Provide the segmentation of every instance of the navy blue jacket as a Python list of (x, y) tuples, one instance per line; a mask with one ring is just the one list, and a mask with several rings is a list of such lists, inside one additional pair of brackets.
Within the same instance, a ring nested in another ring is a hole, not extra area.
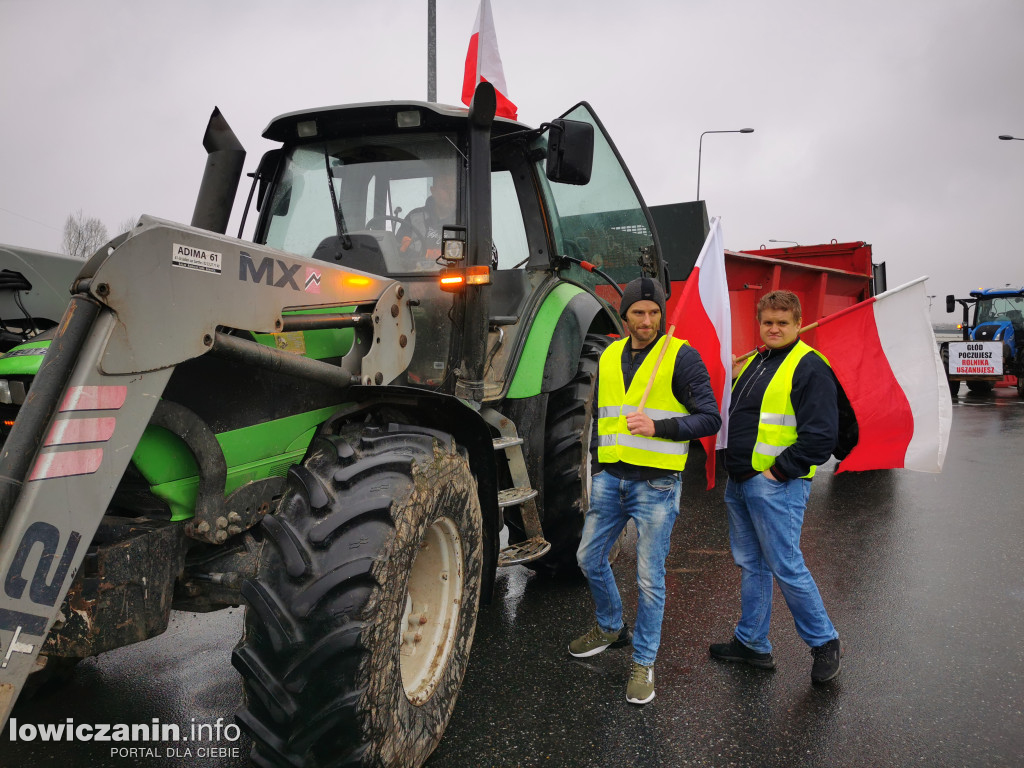
[[(672, 381), (672, 391), (675, 398), (687, 408), (687, 415), (654, 421), (655, 437), (677, 441), (688, 441), (717, 433), (721, 427), (721, 417), (710, 384), (708, 372), (699, 354), (690, 346), (684, 345), (678, 350)], [(651, 479), (671, 474), (671, 470), (638, 466), (622, 462), (600, 464), (597, 458), (598, 428), (597, 424), (598, 414), (596, 398), (598, 381), (595, 376), (595, 404), (590, 445), (593, 474), (605, 470), (622, 479)], [(629, 388), (636, 372), (647, 356), (664, 334), (660, 334), (654, 342), (634, 354), (629, 343), (624, 346), (621, 362), (625, 389)]]
[[(782, 452), (771, 469), (772, 474), (780, 481), (801, 477), (810, 471), (811, 466), (822, 464), (829, 459), (836, 445), (838, 430), (837, 388), (831, 368), (815, 353), (804, 355), (795, 369), (791, 397), (797, 421), (797, 441)], [(781, 363), (795, 346), (795, 342), (784, 348), (756, 352), (757, 357), (745, 369), (733, 388), (729, 413), (728, 444), (725, 460), (726, 469), (731, 479), (742, 480), (757, 474), (751, 465), (763, 397), (769, 382)]]

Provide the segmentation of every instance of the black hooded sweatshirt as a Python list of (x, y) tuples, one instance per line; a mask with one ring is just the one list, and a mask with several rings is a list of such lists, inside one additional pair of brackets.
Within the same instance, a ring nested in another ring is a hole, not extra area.
[[(791, 397), (797, 420), (797, 440), (778, 456), (770, 471), (777, 480), (784, 481), (806, 475), (812, 466), (819, 465), (828, 460), (836, 446), (839, 425), (836, 382), (830, 367), (816, 354), (810, 353), (802, 358), (795, 369)], [(759, 350), (734, 385), (729, 411), (728, 444), (725, 460), (726, 470), (733, 481), (747, 480), (758, 473), (752, 466), (753, 449), (755, 445), (762, 401), (766, 388), (782, 362), (795, 346), (795, 342), (785, 348)]]

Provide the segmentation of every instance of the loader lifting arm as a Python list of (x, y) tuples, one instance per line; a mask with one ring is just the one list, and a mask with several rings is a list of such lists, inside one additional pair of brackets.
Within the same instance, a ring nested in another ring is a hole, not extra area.
[[(71, 302), (0, 455), (0, 707), (0, 723), (5, 722), (134, 451), (177, 364), (207, 354), (220, 354), (336, 386), (389, 384), (408, 366), (416, 343), (405, 287), (393, 280), (304, 258), (193, 228), (144, 216), (136, 230), (87, 262), (72, 288)], [(280, 333), (310, 323), (354, 328), (355, 343), (337, 365), (280, 352), (249, 340), (249, 333)], [(303, 316), (302, 309), (321, 309), (315, 320)], [(338, 308), (325, 319), (323, 308)]]

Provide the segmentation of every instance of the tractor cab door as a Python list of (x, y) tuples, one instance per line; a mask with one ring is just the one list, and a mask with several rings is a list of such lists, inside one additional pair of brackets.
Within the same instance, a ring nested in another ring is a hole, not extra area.
[[(538, 177), (542, 179), (551, 212), (551, 235), (556, 256), (567, 256), (593, 263), (621, 285), (643, 275), (659, 278), (663, 273), (659, 244), (652, 217), (630, 173), (600, 120), (587, 102), (581, 102), (564, 114), (563, 118), (592, 124), (594, 131), (594, 153), (590, 183), (578, 185), (547, 182), (542, 161), (538, 161)], [(600, 277), (573, 263), (561, 271), (562, 277), (590, 288), (617, 309), (619, 302), (618, 293)]]

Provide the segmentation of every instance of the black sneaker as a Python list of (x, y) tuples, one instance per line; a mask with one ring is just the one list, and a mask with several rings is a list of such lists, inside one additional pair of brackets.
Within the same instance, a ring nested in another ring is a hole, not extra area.
[(841, 668), (841, 659), (843, 652), (841, 641), (837, 638), (822, 645), (810, 648), (814, 660), (811, 673), (812, 683), (824, 683), (832, 680), (839, 675)]
[(709, 647), (710, 655), (717, 659), (728, 661), (743, 662), (755, 667), (763, 669), (774, 669), (775, 661), (771, 653), (758, 653), (746, 646), (734, 636), (729, 642), (713, 644)]

